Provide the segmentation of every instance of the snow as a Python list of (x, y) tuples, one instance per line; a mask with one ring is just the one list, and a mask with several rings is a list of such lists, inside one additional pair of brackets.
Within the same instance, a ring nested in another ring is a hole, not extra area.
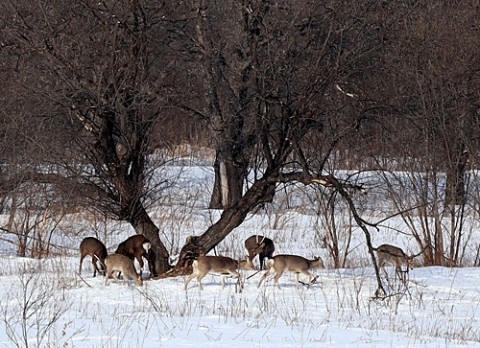
[[(284, 274), (280, 279), (281, 289), (276, 288), (271, 280), (257, 288), (262, 272), (244, 271), (245, 286), (241, 291), (231, 278), (225, 288), (221, 288), (219, 276), (208, 276), (203, 279), (204, 290), (200, 291), (195, 279), (184, 292), (184, 277), (145, 281), (141, 288), (129, 283), (110, 281), (106, 286), (104, 277), (92, 277), (93, 271), (89, 258), (84, 260), (82, 277), (77, 273), (79, 258), (75, 250), (83, 237), (92, 234), (87, 222), (76, 220), (71, 225), (78, 229), (78, 235), (63, 238), (61, 233), (52, 237), (56, 244), (65, 245), (65, 255), (38, 260), (13, 256), (15, 251), (11, 243), (0, 242), (3, 258), (0, 268), (0, 346), (7, 347), (296, 347), (458, 347), (480, 345), (480, 272), (478, 268), (417, 267), (410, 271), (407, 286), (395, 279), (393, 269), (388, 269), (388, 281), (384, 277), (384, 285), (389, 295), (383, 299), (373, 298), (377, 285), (375, 276), (367, 255), (362, 232), (353, 226), (350, 257), (354, 264), (349, 268), (333, 269), (326, 250), (320, 247), (321, 232), (312, 211), (296, 209), (302, 204), (297, 200), (292, 210), (279, 205), (254, 213), (218, 246), (216, 253), (237, 258), (244, 257), (243, 239), (253, 234), (265, 234), (276, 242), (276, 253), (292, 253), (310, 258), (320, 255), (328, 267), (312, 271), (319, 280), (309, 287), (294, 283), (294, 274)], [(202, 233), (220, 214), (205, 208), (212, 179), (211, 171), (203, 167), (182, 170), (180, 181), (169, 189), (173, 193), (152, 212), (152, 216), (161, 228), (161, 237), (175, 253), (188, 235)], [(385, 242), (397, 244), (410, 254), (418, 252), (406, 234), (397, 234), (403, 223), (397, 216), (387, 223), (397, 227), (371, 231), (375, 246)], [(130, 226), (111, 222), (106, 228), (105, 241), (110, 251), (122, 240), (133, 233)], [(188, 199), (193, 200), (188, 204), (179, 203)]]
[[(184, 279), (180, 278), (146, 281), (143, 287), (112, 281), (106, 286), (103, 277), (93, 278), (85, 273), (83, 281), (75, 272), (77, 259), (61, 257), (44, 261), (25, 262), (21, 259), (10, 258), (3, 268), (1, 279), (1, 317), (2, 325), (0, 343), (5, 346), (14, 346), (7, 334), (7, 326), (21, 340), (22, 330), (26, 329), (28, 340), (32, 346), (111, 347), (156, 347), (160, 346), (191, 347), (241, 347), (246, 345), (257, 347), (338, 347), (355, 345), (359, 347), (457, 347), (479, 342), (479, 285), (480, 272), (474, 268), (450, 268), (434, 267), (413, 269), (407, 289), (393, 280), (400, 294), (382, 300), (371, 299), (377, 286), (371, 269), (318, 270), (319, 282), (309, 287), (294, 284), (293, 276), (287, 275), (280, 279), (281, 289), (274, 287), (271, 280), (258, 290), (259, 273), (248, 280), (240, 293), (232, 279), (222, 291), (218, 277), (208, 276), (204, 279), (204, 290), (200, 291), (196, 281), (192, 281), (187, 291), (183, 290)], [(26, 319), (21, 318), (25, 308)]]

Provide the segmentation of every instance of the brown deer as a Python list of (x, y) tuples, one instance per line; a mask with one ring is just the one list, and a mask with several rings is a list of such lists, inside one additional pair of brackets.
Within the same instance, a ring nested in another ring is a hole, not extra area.
[(312, 260), (305, 259), (304, 257), (296, 255), (277, 255), (267, 261), (268, 270), (264, 273), (259, 282), (258, 287), (260, 287), (263, 281), (269, 276), (275, 274), (274, 279), (276, 284), (279, 289), (281, 288), (278, 281), (282, 274), (286, 271), (294, 272), (296, 277), (297, 287), (299, 283), (299, 274), (302, 273), (308, 276), (309, 280), (307, 284), (311, 284), (314, 278), (309, 271), (310, 269), (317, 268), (325, 268), (322, 259), (318, 257)]
[(251, 270), (255, 269), (250, 259), (238, 261), (229, 257), (221, 256), (199, 256), (193, 261), (192, 265), (193, 271), (186, 280), (184, 290), (187, 290), (188, 285), (191, 280), (196, 277), (200, 290), (204, 290), (201, 281), (207, 274), (217, 274), (221, 275), (222, 290), (225, 286), (225, 276), (236, 277), (242, 287), (242, 283), (241, 276), (238, 270)]
[(257, 235), (253, 235), (245, 240), (245, 246), (248, 251), (248, 257), (252, 262), (256, 255), (259, 255), (260, 270), (264, 269), (265, 263), (265, 258), (272, 258), (275, 248), (274, 244), (272, 240), (263, 236)]
[[(404, 283), (406, 282), (406, 275), (413, 266), (413, 257), (406, 255), (404, 251), (400, 248), (389, 244), (382, 244), (376, 248), (372, 248), (376, 251), (377, 256), (378, 268), (382, 268), (386, 276), (387, 274), (385, 267), (388, 263), (389, 264), (394, 266), (397, 277)], [(405, 270), (402, 269), (402, 266), (405, 266)]]
[[(96, 272), (103, 275), (105, 271), (104, 266), (104, 261), (107, 256), (107, 250), (105, 246), (101, 241), (96, 238), (92, 237), (87, 237), (82, 240), (79, 247), (80, 253), (80, 257), (79, 274), (81, 275), (83, 259), (89, 254), (92, 258), (92, 263), (94, 270), (93, 277), (96, 277)], [(99, 269), (97, 261), (98, 260), (101, 266)]]
[[(118, 249), (114, 253), (119, 254), (126, 256), (132, 260), (137, 259), (140, 266), (140, 270), (143, 270), (144, 265), (143, 256), (148, 260), (148, 255), (150, 251), (151, 247), (151, 243), (145, 236), (141, 235), (135, 235), (130, 237), (118, 245)], [(151, 268), (149, 272), (154, 272)]]
[(118, 280), (118, 276), (119, 272), (123, 274), (124, 279), (128, 280), (129, 279), (134, 281), (136, 285), (140, 286), (144, 284), (140, 274), (137, 273), (134, 266), (133, 260), (130, 258), (120, 254), (113, 254), (106, 257), (105, 261), (106, 275), (105, 285), (107, 285), (108, 279), (112, 278), (112, 277)]

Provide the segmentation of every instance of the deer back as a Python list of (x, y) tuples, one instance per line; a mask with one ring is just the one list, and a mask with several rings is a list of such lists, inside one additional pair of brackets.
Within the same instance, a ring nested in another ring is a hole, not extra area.
[(82, 241), (79, 248), (80, 249), (80, 253), (82, 257), (86, 255), (91, 255), (91, 256), (95, 255), (99, 258), (101, 262), (103, 262), (107, 256), (107, 250), (105, 246), (101, 241), (96, 238), (92, 237), (87, 237), (82, 240)]
[(271, 257), (275, 250), (274, 244), (272, 240), (266, 237), (258, 235), (253, 235), (245, 240), (245, 246), (248, 251), (250, 257), (263, 253), (265, 255)]
[(270, 259), (268, 265), (276, 270), (279, 270), (295, 272), (300, 272), (308, 270), (314, 268), (323, 268), (324, 266), (323, 262), (321, 258), (317, 258), (310, 260), (298, 255), (277, 255)]
[(196, 272), (205, 273), (228, 274), (236, 271), (238, 267), (238, 262), (229, 257), (221, 256), (198, 256), (192, 264), (193, 271)]
[(386, 264), (391, 264), (397, 267), (404, 265), (411, 267), (413, 266), (413, 261), (401, 248), (388, 244), (383, 244), (375, 249), (377, 253), (378, 263), (380, 267)]
[(139, 255), (143, 256), (147, 255), (148, 251), (151, 247), (151, 243), (145, 236), (141, 235), (135, 235), (130, 237), (126, 240), (119, 244), (116, 253), (121, 254), (133, 259)]

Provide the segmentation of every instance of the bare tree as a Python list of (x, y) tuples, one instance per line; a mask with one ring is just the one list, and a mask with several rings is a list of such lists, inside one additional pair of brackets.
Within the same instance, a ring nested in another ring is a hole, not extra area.
[(5, 31), (4, 47), (17, 54), (16, 75), (31, 85), (18, 84), (29, 100), (37, 100), (41, 108), (26, 111), (42, 120), (56, 120), (59, 126), (56, 130), (71, 135), (63, 139), (61, 150), (42, 157), (42, 164), (55, 163), (54, 170), (47, 173), (37, 167), (29, 171), (28, 179), (51, 184), (68, 191), (75, 190), (80, 199), (76, 202), (104, 212), (115, 218), (128, 221), (138, 234), (143, 234), (151, 240), (153, 251), (149, 263), (153, 276), (169, 269), (168, 252), (159, 238), (159, 231), (147, 213), (145, 197), (150, 183), (148, 174), (152, 168), (148, 157), (152, 152), (152, 133), (160, 122), (167, 95), (161, 93), (163, 72), (160, 64), (165, 63), (160, 40), (162, 11), (161, 4), (148, 4), (142, 1), (105, 1), (101, 2), (79, 1), (68, 4), (61, 1), (38, 3), (21, 1), (3, 3), (1, 10), (11, 23)]
[[(395, 152), (405, 159), (404, 165), (411, 170), (410, 183), (417, 193), (411, 206), (417, 206), (425, 233), (417, 234), (416, 238), (421, 249), (425, 251), (425, 259), (428, 264), (451, 264), (457, 261), (462, 241), (464, 213), (467, 201), (466, 181), (468, 165), (474, 161), (472, 154), (477, 151), (479, 138), (476, 132), (478, 128), (479, 92), (480, 75), (476, 66), (478, 61), (477, 46), (478, 30), (472, 30), (476, 25), (477, 2), (468, 1), (461, 4), (441, 3), (418, 3), (411, 6), (411, 11), (407, 11), (403, 21), (396, 23), (395, 29), (399, 39), (389, 45), (389, 53), (385, 55), (391, 83), (388, 88), (394, 96), (391, 103), (397, 106), (396, 119), (400, 120), (398, 129), (391, 133)], [(450, 220), (448, 224), (443, 224), (446, 218)], [(414, 173), (424, 173), (421, 177)]]
[(184, 36), (192, 38), (192, 53), (200, 67), (195, 72), (203, 77), (205, 101), (185, 108), (209, 121), (216, 144), (216, 185), (211, 206), (224, 208), (222, 215), (203, 235), (190, 239), (184, 247), (177, 269), (186, 265), (189, 254), (209, 251), (245, 219), (246, 215), (259, 206), (273, 199), (277, 186), (294, 182), (342, 188), (342, 196), (349, 196), (348, 188), (361, 188), (357, 185), (336, 179), (329, 170), (331, 155), (344, 141), (358, 132), (372, 107), (356, 84), (364, 75), (364, 69), (370, 68), (371, 58), (382, 44), (383, 29), (377, 27), (377, 2), (325, 4), (312, 9), (308, 2), (276, 1), (227, 1), (221, 4), (208, 1), (199, 1), (184, 27)]

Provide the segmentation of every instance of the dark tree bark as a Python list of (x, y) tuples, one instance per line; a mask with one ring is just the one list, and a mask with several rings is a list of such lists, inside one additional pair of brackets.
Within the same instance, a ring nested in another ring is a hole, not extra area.
[(30, 179), (50, 180), (59, 189), (78, 191), (77, 204), (102, 211), (112, 218), (129, 221), (137, 233), (143, 234), (151, 240), (153, 252), (149, 263), (152, 276), (169, 270), (168, 253), (158, 235), (158, 229), (148, 215), (145, 205), (151, 170), (148, 156), (153, 150), (150, 141), (153, 132), (161, 121), (166, 95), (160, 91), (163, 86), (160, 82), (161, 68), (157, 65), (162, 59), (162, 45), (152, 46), (152, 39), (158, 44), (163, 29), (157, 17), (162, 15), (160, 6), (143, 1), (95, 2), (80, 0), (72, 3), (53, 1), (34, 4), (28, 1), (10, 2), (2, 5), (3, 12), (11, 24), (4, 38), (21, 57), (14, 71), (19, 80), (36, 83), (34, 86), (20, 85), (16, 88), (31, 92), (26, 97), (38, 101), (40, 107), (28, 109), (28, 113), (42, 120), (61, 120), (71, 136), (63, 145), (64, 150), (50, 153), (38, 162), (53, 163), (60, 169), (48, 178), (42, 173), (30, 176)]
[(210, 124), (217, 154), (215, 165), (215, 184), (210, 207), (224, 209), (220, 219), (201, 235), (190, 239), (183, 248), (174, 274), (185, 272), (191, 259), (200, 252), (208, 252), (244, 221), (246, 215), (260, 205), (273, 200), (277, 186), (297, 182), (308, 185), (314, 183), (332, 187), (329, 176), (323, 173), (331, 155), (342, 142), (358, 132), (370, 106), (365, 99), (359, 100), (360, 90), (338, 88), (339, 84), (345, 85), (347, 80), (361, 82), (365, 75), (363, 66), (372, 64), (372, 56), (381, 45), (384, 33), (372, 24), (378, 19), (374, 0), (354, 7), (340, 2), (332, 8), (327, 5), (312, 9), (308, 2), (298, 1), (294, 4), (290, 2), (252, 1), (239, 6), (236, 2), (227, 1), (222, 3), (203, 1), (195, 10), (186, 28), (194, 28), (184, 36), (192, 39), (193, 49), (185, 55), (196, 58), (197, 67), (192, 69), (206, 84), (194, 87), (203, 91), (204, 101), (184, 109), (194, 111), (195, 116), (201, 115)]
[(225, 150), (221, 147), (217, 148), (214, 166), (215, 179), (209, 207), (212, 209), (223, 209), (235, 206), (238, 203), (242, 196), (248, 168), (245, 163), (240, 163), (233, 158), (232, 157), (232, 150)]
[(468, 162), (473, 160), (471, 149), (478, 148), (479, 138), (477, 134), (478, 122), (480, 75), (478, 69), (478, 29), (471, 30), (477, 21), (478, 2), (466, 1), (458, 4), (445, 2), (440, 4), (416, 3), (414, 12), (407, 12), (402, 23), (398, 22), (391, 28), (398, 33), (398, 40), (390, 42), (385, 58), (391, 79), (396, 84), (388, 84), (386, 90), (391, 89), (392, 103), (397, 106), (403, 126), (397, 127), (397, 134), (393, 138), (394, 142), (393, 153), (400, 153), (406, 166), (411, 166), (412, 178), (419, 172), (426, 173), (420, 180), (412, 179), (412, 183), (418, 190), (416, 202), (412, 199), (412, 206), (422, 202), (418, 212), (421, 217), (422, 224), (415, 233), (420, 249), (425, 250), (425, 264), (456, 264), (459, 246), (463, 233), (463, 213), (468, 205), (466, 186)]
[(468, 159), (468, 152), (463, 144), (456, 147), (457, 151), (450, 150), (452, 153), (451, 161), (447, 165), (447, 170), (446, 172), (447, 176), (446, 180), (445, 199), (446, 206), (464, 205), (466, 202), (466, 196), (465, 181)]
[(147, 237), (152, 244), (152, 252), (149, 253), (148, 258), (149, 268), (152, 272), (151, 276), (154, 277), (166, 272), (171, 268), (168, 262), (169, 254), (159, 237), (159, 230), (146, 211), (142, 208), (139, 208), (134, 217), (129, 221), (135, 230), (137, 234), (141, 234)]
[(182, 248), (179, 260), (175, 266), (176, 270), (172, 275), (189, 273), (192, 258), (202, 254), (206, 254), (225, 238), (230, 232), (241, 224), (252, 210), (263, 202), (270, 201), (273, 197), (276, 184), (274, 180), (270, 181), (266, 178), (255, 182), (252, 186), (233, 207), (228, 208), (224, 210), (219, 220), (210, 227), (200, 236), (194, 238), (190, 238)]

